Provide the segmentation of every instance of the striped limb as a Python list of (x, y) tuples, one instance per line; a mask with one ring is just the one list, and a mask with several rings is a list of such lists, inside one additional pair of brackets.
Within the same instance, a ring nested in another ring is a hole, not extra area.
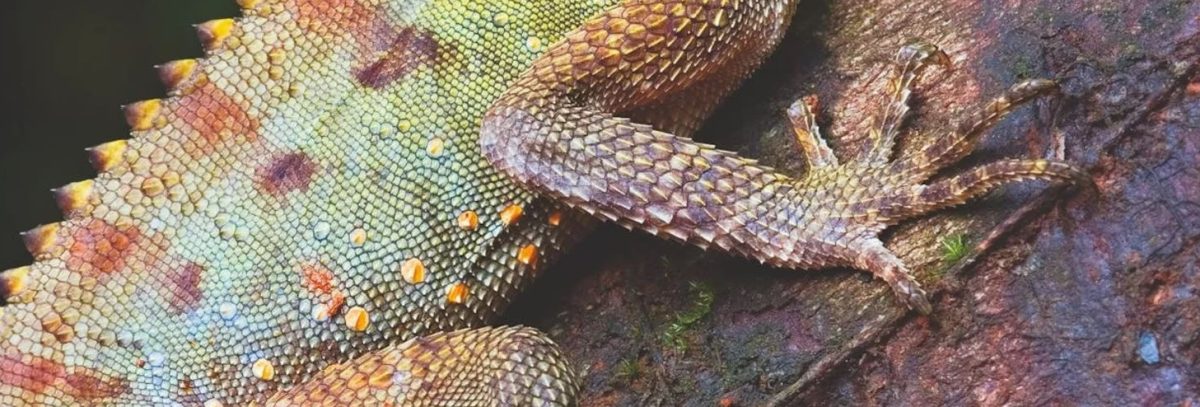
[[(868, 270), (889, 284), (903, 304), (928, 313), (929, 302), (902, 262), (884, 247), (877, 234), (901, 219), (963, 201), (996, 186), (1022, 178), (1062, 179), (1068, 167), (1031, 162), (989, 167), (925, 187), (923, 175), (900, 164), (929, 167), (914, 156), (892, 161), (891, 150), (905, 115), (911, 87), (927, 65), (944, 62), (945, 56), (929, 45), (911, 46), (900, 52), (900, 66), (867, 153), (840, 164), (813, 121), (814, 100), (798, 102), (789, 111), (799, 146), (812, 166), (804, 178), (795, 179), (732, 153), (659, 130), (651, 113), (680, 95), (693, 95), (697, 101), (720, 99), (706, 96), (720, 95), (767, 55), (781, 32), (779, 10), (768, 1), (733, 3), (672, 0), (655, 9), (630, 0), (598, 16), (548, 50), (491, 108), (483, 119), (480, 142), (485, 157), (497, 169), (528, 188), (619, 224), (704, 247), (714, 247), (776, 266), (795, 269), (850, 267)], [(984, 131), (1002, 115), (1002, 111), (968, 128), (972, 134)], [(680, 109), (707, 109), (699, 104), (673, 104)]]

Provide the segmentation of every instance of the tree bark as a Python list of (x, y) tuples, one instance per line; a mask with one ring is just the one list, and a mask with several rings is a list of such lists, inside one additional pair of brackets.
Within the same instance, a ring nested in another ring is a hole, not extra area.
[[(546, 329), (588, 373), (583, 405), (807, 405), (811, 404), (962, 405), (1200, 405), (1200, 175), (1200, 3), (1186, 0), (1116, 1), (903, 1), (881, 1), (804, 1), (780, 50), (712, 120), (698, 138), (801, 174), (805, 165), (792, 143), (783, 110), (796, 98), (815, 93), (823, 103), (821, 118), (835, 148), (852, 149), (879, 103), (895, 50), (918, 37), (938, 45), (954, 59), (953, 70), (931, 69), (917, 88), (917, 112), (902, 146), (940, 135), (957, 119), (1021, 79), (1044, 77), (1060, 80), (1064, 94), (1023, 108), (996, 128), (963, 167), (1005, 157), (1062, 157), (1086, 170), (1096, 185), (1066, 190), (1035, 183), (1007, 187), (985, 199), (894, 227), (886, 240), (936, 295), (934, 314), (921, 318), (898, 308), (885, 284), (853, 270), (802, 271), (780, 270), (607, 227), (551, 270), (532, 296), (513, 307), (514, 321)], [(945, 245), (959, 235), (970, 250), (958, 260)]]

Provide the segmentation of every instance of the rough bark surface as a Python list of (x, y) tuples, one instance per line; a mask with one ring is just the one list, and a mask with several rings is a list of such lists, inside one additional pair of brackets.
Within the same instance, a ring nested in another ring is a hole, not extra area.
[[(937, 294), (934, 314), (926, 319), (899, 311), (885, 285), (864, 273), (841, 270), (806, 272), (778, 270), (609, 228), (588, 240), (538, 287), (537, 293), (512, 309), (513, 321), (545, 328), (588, 372), (584, 405), (798, 405), (821, 404), (908, 405), (1197, 405), (1200, 401), (1200, 169), (1200, 4), (1189, 0), (1105, 1), (1006, 0), (1008, 1), (805, 1), (781, 50), (717, 115), (699, 138), (799, 173), (805, 165), (792, 146), (783, 111), (794, 98), (816, 93), (825, 105), (822, 118), (836, 146), (862, 135), (882, 91), (892, 53), (915, 37), (940, 45), (954, 60), (953, 71), (932, 70), (920, 86), (914, 137), (937, 137), (961, 111), (978, 106), (1022, 78), (1047, 77), (1062, 81), (1064, 95), (1021, 110), (991, 133), (972, 164), (1007, 156), (1061, 156), (1087, 170), (1096, 186), (1072, 191), (1050, 190), (1037, 183), (1008, 188), (979, 201), (894, 228), (887, 242)], [(943, 242), (961, 235), (972, 252), (961, 259), (949, 259)]]

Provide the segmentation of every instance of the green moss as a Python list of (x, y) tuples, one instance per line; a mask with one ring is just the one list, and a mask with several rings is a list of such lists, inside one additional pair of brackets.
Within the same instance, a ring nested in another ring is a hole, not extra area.
[(1017, 54), (1010, 65), (1015, 76), (1019, 79), (1028, 79), (1034, 77), (1036, 72), (1035, 66), (1028, 55), (1024, 54)]
[(642, 367), (640, 361), (636, 359), (623, 359), (615, 366), (615, 376), (619, 379), (628, 382), (632, 382), (642, 376)]
[(947, 266), (955, 264), (969, 253), (969, 249), (965, 234), (953, 234), (942, 238), (940, 244), (942, 248), (942, 259)]
[(674, 315), (671, 322), (664, 331), (662, 337), (664, 346), (677, 352), (684, 352), (687, 348), (687, 342), (683, 334), (711, 312), (711, 307), (715, 297), (713, 288), (706, 283), (692, 282), (689, 287), (689, 291), (693, 298), (692, 305), (687, 309)]

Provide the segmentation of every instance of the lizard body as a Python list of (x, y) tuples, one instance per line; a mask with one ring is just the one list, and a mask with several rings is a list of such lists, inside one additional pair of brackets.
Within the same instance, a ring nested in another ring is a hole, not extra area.
[(101, 175), (57, 191), (67, 220), (25, 234), (36, 263), (0, 274), (0, 356), (0, 404), (141, 404), (238, 405), (252, 402), (570, 405), (577, 387), (576, 373), (546, 338), (528, 328), (484, 328), (561, 253), (595, 224), (594, 216), (689, 243), (714, 247), (786, 268), (856, 267), (876, 274), (890, 284), (904, 303), (928, 312), (922, 291), (876, 236), (883, 228), (911, 216), (958, 203), (1001, 184), (1023, 178), (1069, 179), (1073, 173), (1064, 163), (1006, 160), (927, 184), (934, 172), (970, 152), (979, 136), (1012, 107), (1054, 88), (1045, 80), (1020, 84), (944, 140), (892, 157), (892, 141), (907, 110), (908, 87), (926, 65), (940, 61), (940, 52), (925, 46), (906, 48), (871, 147), (842, 164), (819, 136), (809, 103), (797, 103), (789, 113), (811, 171), (799, 179), (688, 138), (717, 104), (759, 65), (781, 38), (796, 5), (790, 0), (579, 0), (566, 1), (398, 0), (240, 0), (246, 16), (198, 26), (209, 55), (200, 60), (175, 61), (159, 68), (171, 97), (132, 104), (125, 109), (134, 137), (91, 150)]

